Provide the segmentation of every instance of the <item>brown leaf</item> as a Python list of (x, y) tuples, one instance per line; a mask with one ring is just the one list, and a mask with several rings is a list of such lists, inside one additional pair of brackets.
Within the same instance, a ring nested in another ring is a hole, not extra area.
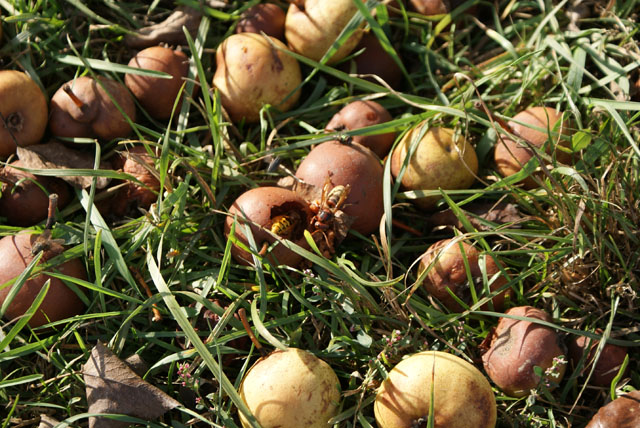
[(187, 44), (186, 39), (182, 27), (185, 26), (191, 35), (195, 35), (202, 17), (202, 12), (192, 8), (184, 6), (177, 9), (165, 20), (157, 24), (141, 28), (132, 34), (127, 34), (124, 39), (124, 43), (131, 48), (142, 49), (162, 43), (173, 45)]
[[(99, 341), (91, 352), (90, 358), (85, 364), (82, 371), (86, 385), (86, 394), (90, 413), (110, 413), (123, 414), (148, 420), (157, 418), (167, 411), (180, 405), (180, 403), (159, 389), (140, 378), (128, 365), (119, 359), (105, 346)], [(111, 428), (130, 425), (129, 424), (108, 419), (92, 417), (89, 421), (89, 428)]]
[[(516, 205), (508, 203), (501, 203), (497, 204), (491, 203), (478, 203), (474, 204), (465, 205), (464, 213), (471, 214), (466, 216), (469, 221), (474, 227), (480, 231), (484, 231), (491, 230), (491, 227), (484, 224), (481, 220), (483, 220), (499, 224), (514, 222), (518, 222), (524, 218), (518, 209)], [(435, 213), (430, 216), (429, 220), (433, 227), (440, 226), (453, 226), (459, 229), (463, 229), (463, 225), (451, 209), (447, 209)]]
[(41, 414), (40, 417), (40, 422), (38, 428), (53, 428), (60, 422), (46, 414)]
[[(94, 163), (94, 158), (93, 154), (76, 150), (56, 141), (47, 143), (17, 148), (17, 156), (23, 163), (26, 168), (39, 169), (93, 169)], [(92, 177), (86, 176), (58, 176), (75, 187), (80, 188), (86, 188), (91, 187)], [(105, 177), (97, 177), (97, 189), (105, 188), (112, 179)], [(103, 162), (100, 166), (101, 169), (111, 169), (110, 164)]]

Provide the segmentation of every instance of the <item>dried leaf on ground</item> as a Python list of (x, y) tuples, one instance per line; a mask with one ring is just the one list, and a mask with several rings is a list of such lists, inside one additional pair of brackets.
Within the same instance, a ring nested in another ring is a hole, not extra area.
[[(54, 141), (47, 143), (17, 148), (17, 156), (23, 163), (26, 168), (39, 169), (93, 169), (94, 163), (94, 155), (90, 153), (72, 149), (61, 143)], [(90, 188), (93, 177), (87, 176), (59, 176), (61, 179), (78, 188)], [(107, 177), (97, 177), (97, 189), (105, 188), (109, 183), (111, 179)], [(110, 163), (102, 162), (100, 166), (101, 169), (111, 169)]]
[[(193, 38), (196, 33), (202, 17), (202, 11), (184, 6), (178, 8), (168, 17), (163, 21), (159, 23), (141, 28), (134, 33), (125, 36), (124, 41), (127, 46), (137, 49), (141, 49), (157, 45), (161, 43), (166, 43), (170, 45), (174, 45), (187, 44), (185, 35), (182, 29), (184, 25)], [(228, 6), (223, 2), (210, 0), (206, 2), (209, 7), (218, 8)]]
[[(497, 204), (491, 203), (478, 203), (465, 205), (463, 211), (471, 224), (480, 231), (486, 231), (492, 228), (487, 226), (482, 220), (500, 224), (511, 223), (515, 223), (524, 219), (524, 216), (521, 214), (516, 205), (508, 203), (501, 203)], [(448, 209), (434, 213), (430, 216), (429, 221), (433, 227), (440, 226), (453, 226), (459, 229), (463, 229), (462, 223), (451, 209)]]
[(46, 414), (41, 414), (40, 417), (40, 422), (38, 426), (38, 428), (52, 428), (56, 426), (59, 422), (59, 421), (54, 418), (53, 418)]
[[(86, 394), (90, 413), (108, 413), (123, 414), (149, 420), (157, 418), (167, 411), (181, 404), (161, 390), (140, 378), (128, 365), (117, 357), (102, 343), (98, 342), (91, 352), (90, 358), (85, 364), (82, 371), (86, 385)], [(111, 428), (130, 425), (128, 424), (104, 418), (91, 417), (89, 421), (89, 428)]]

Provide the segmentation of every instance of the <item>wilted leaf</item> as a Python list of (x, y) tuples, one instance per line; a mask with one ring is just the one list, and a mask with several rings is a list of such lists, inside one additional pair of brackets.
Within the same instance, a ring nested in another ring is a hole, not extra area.
[[(17, 148), (17, 156), (23, 163), (24, 167), (35, 169), (93, 169), (94, 163), (94, 157), (91, 153), (75, 150), (59, 142), (54, 141), (47, 143)], [(82, 188), (90, 188), (93, 177), (87, 176), (58, 176), (75, 187)], [(97, 177), (97, 189), (105, 188), (109, 183), (111, 179), (107, 177)], [(111, 169), (110, 164), (104, 162), (100, 164), (101, 169)]]
[[(481, 220), (483, 220), (499, 224), (518, 222), (524, 218), (518, 209), (516, 205), (507, 203), (493, 204), (495, 203), (478, 203), (474, 204), (465, 205), (463, 212), (472, 215), (467, 215), (468, 219), (473, 226), (480, 231), (486, 231), (492, 229)], [(429, 220), (433, 227), (440, 226), (453, 226), (462, 230), (463, 225), (450, 208), (442, 211), (437, 212), (430, 216)]]
[[(140, 378), (128, 365), (116, 357), (106, 346), (99, 342), (91, 351), (90, 359), (84, 365), (82, 371), (86, 385), (86, 394), (90, 413), (109, 413), (122, 414), (148, 420), (157, 418), (167, 411), (180, 405), (180, 403), (159, 389)], [(89, 428), (111, 428), (123, 426), (127, 426), (128, 424), (104, 418), (94, 418), (89, 418)]]
[[(134, 33), (126, 35), (124, 39), (125, 44), (132, 48), (140, 49), (164, 43), (172, 45), (187, 44), (186, 40), (182, 27), (186, 27), (189, 32), (193, 37), (196, 33), (202, 17), (202, 12), (189, 7), (184, 6), (178, 8), (165, 20), (157, 24), (141, 28)], [(216, 2), (218, 7), (226, 5), (221, 2)]]
[(38, 428), (52, 428), (58, 424), (60, 422), (46, 414), (41, 414), (40, 417), (40, 422)]

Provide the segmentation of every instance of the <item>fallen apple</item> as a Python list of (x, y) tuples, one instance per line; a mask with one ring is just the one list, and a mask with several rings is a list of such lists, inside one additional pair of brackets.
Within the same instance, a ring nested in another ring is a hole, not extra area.
[[(409, 131), (395, 147), (391, 156), (391, 172), (394, 178), (398, 179), (406, 162), (406, 168), (402, 176), (401, 181), (403, 188), (409, 190), (446, 190), (467, 189), (474, 183), (478, 168), (478, 158), (472, 145), (462, 135), (458, 135), (450, 128), (429, 127), (421, 138), (416, 142), (417, 146), (410, 159), (405, 161), (411, 151), (414, 140), (418, 139), (427, 123), (423, 122)], [(412, 200), (421, 208), (427, 210), (433, 209), (440, 198), (438, 195), (417, 198)]]
[(636, 390), (621, 396), (601, 408), (597, 412), (585, 428), (636, 428), (640, 426), (640, 390)]
[[(566, 369), (566, 361), (562, 358), (565, 354), (557, 333), (552, 328), (529, 321), (503, 317), (488, 338), (489, 349), (482, 357), (485, 370), (493, 382), (506, 394), (513, 397), (522, 397), (527, 395), (543, 381), (550, 390), (561, 381)], [(505, 314), (536, 319), (551, 322), (550, 316), (544, 311), (528, 306), (510, 308)], [(541, 368), (543, 376), (538, 376), (533, 369), (537, 366)]]
[(27, 146), (39, 143), (45, 132), (48, 116), (48, 111), (46, 98), (39, 86), (25, 73), (13, 70), (0, 70), (0, 119), (0, 158), (5, 158), (15, 153), (17, 146)]
[(253, 33), (241, 33), (230, 36), (221, 43), (216, 52), (217, 67), (213, 79), (213, 84), (219, 91), (223, 105), (234, 122), (244, 119), (248, 122), (255, 122), (259, 120), (261, 108), (268, 103), (282, 112), (287, 111), (294, 106), (300, 95), (300, 91), (293, 92), (301, 82), (301, 74), (298, 62), (283, 51), (276, 49), (273, 45), (286, 49), (282, 42), (274, 38)]
[[(431, 415), (430, 408), (433, 407), (434, 428), (492, 428), (496, 426), (497, 412), (495, 398), (490, 384), (480, 371), (471, 364), (459, 357), (441, 351), (427, 351), (412, 355), (398, 363), (389, 373), (377, 392), (374, 407), (375, 418), (379, 428), (405, 428), (426, 427)], [(431, 400), (432, 396), (434, 401), (432, 407)]]
[[(319, 61), (332, 45), (349, 22), (357, 12), (357, 8), (353, 0), (305, 0), (290, 3), (285, 22), (285, 37), (292, 50), (308, 58)], [(357, 29), (340, 47), (331, 57), (327, 63), (334, 64), (348, 55), (355, 47), (362, 36), (362, 29)]]
[[(534, 157), (534, 150), (543, 150), (549, 153), (555, 152), (555, 156), (559, 162), (566, 163), (570, 162), (572, 156), (559, 147), (569, 147), (570, 141), (563, 137), (569, 134), (568, 121), (564, 120), (561, 112), (549, 107), (532, 107), (515, 115), (508, 123), (512, 134), (526, 142), (519, 142), (507, 137), (502, 137), (495, 146), (494, 159), (497, 171), (502, 175), (507, 177), (519, 172), (526, 163)], [(538, 187), (538, 182), (530, 175), (523, 180), (524, 188), (531, 189)]]
[[(603, 346), (598, 359), (595, 363), (595, 367), (589, 382), (594, 385), (604, 387), (608, 387), (611, 383), (618, 373), (628, 353), (626, 348), (608, 343)], [(582, 371), (583, 374), (589, 373), (593, 365), (597, 348), (599, 344), (599, 340), (592, 340), (585, 336), (577, 336), (570, 341), (568, 345), (568, 352), (569, 358), (573, 366), (577, 367), (580, 361), (586, 353), (586, 357)], [(600, 329), (596, 329), (596, 333), (601, 334), (604, 332)], [(628, 372), (628, 366), (626, 371)]]
[(120, 83), (105, 77), (100, 77), (96, 80), (87, 76), (83, 76), (64, 84), (59, 88), (51, 99), (49, 125), (50, 130), (55, 136), (71, 138), (82, 137), (103, 139), (107, 141), (128, 136), (132, 129), (125, 115), (134, 123), (136, 116), (135, 104), (132, 96), (124, 85)]
[[(482, 285), (484, 271), (490, 284), (488, 287), (490, 292), (498, 290), (510, 280), (503, 275), (493, 257), (486, 256), (483, 260), (480, 252), (472, 244), (454, 239), (445, 239), (437, 242), (429, 247), (420, 260), (418, 272), (420, 276), (428, 269), (422, 285), (426, 288), (428, 292), (439, 300), (451, 311), (459, 312), (465, 310), (450, 293), (452, 293), (467, 305), (472, 305), (471, 287), (474, 287), (478, 300), (487, 294)], [(508, 289), (494, 296), (491, 300), (494, 309), (498, 311), (502, 310)], [(489, 310), (488, 304), (484, 304), (480, 309)], [(469, 283), (468, 277), (472, 278), (473, 284)], [(465, 259), (469, 269), (466, 268)], [(497, 278), (491, 278), (496, 274)]]
[(283, 9), (275, 4), (269, 3), (265, 3), (255, 5), (244, 11), (236, 27), (236, 33), (248, 32), (253, 33), (259, 33), (263, 32), (269, 36), (282, 40), (284, 39), (284, 30), (286, 15)]
[[(159, 46), (154, 46), (138, 52), (130, 61), (128, 65), (132, 67), (164, 72), (171, 75), (172, 79), (166, 79), (144, 75), (126, 74), (124, 80), (126, 85), (143, 107), (153, 118), (161, 120), (169, 119), (173, 110), (174, 104), (184, 80), (188, 76), (189, 59), (183, 52)], [(182, 104), (181, 99), (175, 109), (178, 113)]]
[[(328, 364), (307, 351), (295, 348), (290, 348), (285, 351), (278, 350), (258, 360), (245, 375), (239, 391), (241, 397), (263, 428), (326, 428), (330, 419), (337, 414), (340, 397), (340, 384), (335, 372)], [(252, 426), (241, 412), (240, 415), (241, 424), (246, 428)]]

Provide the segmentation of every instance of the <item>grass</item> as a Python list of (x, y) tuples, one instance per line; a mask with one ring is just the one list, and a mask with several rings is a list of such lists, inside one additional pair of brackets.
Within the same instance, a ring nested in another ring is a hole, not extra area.
[[(468, 221), (456, 233), (472, 240), (501, 263), (510, 276), (511, 306), (531, 305), (549, 312), (563, 340), (579, 335), (593, 336), (597, 327), (613, 342), (630, 347), (630, 376), (609, 388), (585, 387), (585, 379), (570, 372), (552, 393), (542, 388), (524, 399), (509, 398), (495, 387), (500, 427), (583, 426), (613, 396), (640, 386), (637, 355), (639, 318), (640, 225), (640, 103), (627, 100), (640, 68), (639, 1), (616, 2), (604, 12), (599, 5), (571, 31), (567, 1), (500, 1), (496, 9), (486, 2), (470, 0), (463, 4), (484, 7), (482, 14), (462, 15), (452, 24), (404, 11), (394, 17), (376, 2), (356, 1), (367, 23), (390, 51), (399, 54), (408, 76), (401, 93), (296, 55), (307, 79), (297, 109), (282, 114), (265, 107), (263, 120), (256, 125), (227, 123), (221, 111), (219, 95), (209, 87), (215, 67), (214, 50), (229, 33), (245, 3), (231, 0), (225, 9), (206, 8), (198, 33), (183, 48), (195, 55), (183, 105), (174, 122), (157, 122), (144, 115), (136, 122), (134, 138), (162, 148), (157, 168), (165, 183), (155, 206), (136, 217), (109, 223), (95, 210), (95, 191), (77, 192), (75, 202), (61, 212), (54, 234), (70, 246), (64, 257), (83, 256), (89, 280), (72, 282), (86, 295), (87, 309), (82, 315), (38, 329), (0, 320), (0, 415), (4, 415), (3, 426), (34, 426), (42, 412), (75, 425), (87, 424), (87, 404), (80, 370), (97, 339), (107, 343), (121, 358), (137, 353), (151, 366), (143, 377), (185, 404), (149, 426), (238, 426), (239, 382), (260, 353), (241, 339), (247, 334), (233, 314), (243, 307), (264, 347), (288, 346), (306, 348), (329, 363), (338, 374), (344, 395), (335, 427), (375, 426), (372, 403), (376, 386), (401, 357), (425, 349), (445, 350), (478, 364), (479, 346), (502, 314), (478, 309), (479, 303), (459, 314), (440, 310), (417, 285), (417, 259), (435, 241), (453, 236), (451, 230), (430, 227), (428, 216), (409, 202), (418, 195), (393, 185), (388, 166), (385, 170), (385, 222), (382, 235), (364, 236), (352, 232), (331, 260), (288, 243), (314, 263), (308, 270), (272, 266), (257, 257), (255, 269), (237, 265), (230, 256), (230, 243), (222, 233), (227, 210), (237, 195), (252, 187), (272, 184), (295, 169), (312, 145), (327, 139), (321, 129), (344, 103), (364, 97), (375, 98), (391, 111), (394, 121), (352, 134), (397, 131), (399, 135), (421, 121), (452, 127), (472, 140), (480, 159), (479, 179), (470, 191), (443, 192), (440, 208), (450, 207), (463, 220), (460, 210), (473, 201), (514, 202), (525, 216), (522, 221), (478, 231)], [(27, 71), (50, 97), (64, 81), (89, 72), (123, 80), (122, 67), (133, 53), (122, 44), (123, 35), (148, 21), (161, 21), (174, 7), (173, 2), (43, 1), (33, 2), (0, 0), (4, 38), (0, 50), (0, 67)], [(563, 110), (574, 128), (569, 144), (576, 160), (572, 166), (551, 165), (542, 175), (540, 188), (529, 191), (495, 173), (490, 154), (497, 140), (497, 128), (480, 101), (497, 117), (506, 120), (530, 105), (547, 105)], [(178, 369), (186, 363), (200, 385), (183, 387)], [(125, 141), (104, 142), (95, 158), (108, 157)], [(394, 218), (422, 232), (420, 238), (391, 225)], [(131, 270), (138, 271), (153, 292), (150, 298)], [(21, 228), (0, 226), (1, 235), (12, 235)], [(218, 315), (218, 322), (202, 317), (207, 310)], [(152, 322), (154, 305), (163, 318)], [(269, 168), (275, 158), (281, 167)]]

